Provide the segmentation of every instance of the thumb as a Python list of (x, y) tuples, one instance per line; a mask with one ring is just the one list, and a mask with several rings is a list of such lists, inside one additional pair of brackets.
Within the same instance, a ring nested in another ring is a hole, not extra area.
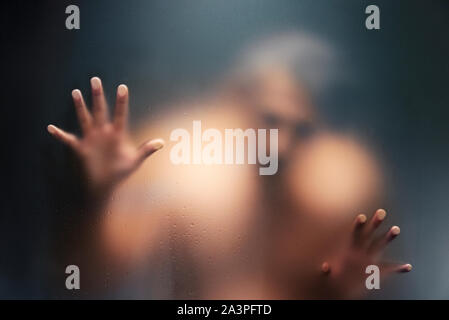
[(138, 149), (138, 154), (137, 161), (136, 165), (138, 166), (148, 157), (163, 147), (165, 143), (164, 140), (160, 139), (153, 139), (155, 140), (148, 141), (142, 144)]

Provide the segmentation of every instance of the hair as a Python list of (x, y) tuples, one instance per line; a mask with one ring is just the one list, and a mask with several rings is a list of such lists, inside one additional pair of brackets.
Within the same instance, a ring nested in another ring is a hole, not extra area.
[(265, 37), (256, 41), (243, 50), (237, 57), (235, 67), (231, 73), (233, 77), (238, 79), (244, 83), (251, 81), (263, 71), (273, 67), (281, 67), (291, 72), (292, 76), (308, 89), (313, 95), (326, 89), (333, 80), (335, 72), (335, 51), (326, 41), (314, 35), (301, 32), (288, 32)]

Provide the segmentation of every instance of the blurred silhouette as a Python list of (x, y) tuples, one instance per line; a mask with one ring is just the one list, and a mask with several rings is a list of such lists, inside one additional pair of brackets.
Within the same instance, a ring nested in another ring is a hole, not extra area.
[[(49, 126), (50, 133), (77, 149), (87, 174), (88, 206), (99, 225), (89, 227), (94, 235), (85, 238), (98, 244), (98, 249), (84, 260), (97, 275), (91, 277), (93, 291), (100, 295), (103, 288), (93, 280), (107, 267), (111, 285), (117, 292), (132, 291), (139, 297), (152, 282), (142, 281), (132, 282), (129, 273), (136, 273), (142, 278), (165, 278), (161, 282), (170, 287), (169, 293), (153, 292), (142, 297), (251, 299), (256, 298), (351, 298), (363, 293), (366, 265), (379, 264), (382, 275), (411, 270), (411, 265), (382, 263), (380, 254), (388, 243), (399, 234), (399, 228), (394, 227), (378, 238), (374, 236), (376, 229), (385, 218), (386, 212), (378, 209), (369, 220), (359, 212), (375, 212), (376, 204), (382, 201), (382, 171), (374, 154), (355, 137), (332, 132), (314, 106), (312, 97), (321, 94), (332, 72), (333, 52), (325, 43), (310, 35), (288, 33), (261, 40), (244, 51), (236, 66), (213, 92), (205, 92), (203, 96), (187, 99), (148, 120), (142, 119), (139, 128), (133, 132), (132, 140), (140, 142), (152, 137), (166, 138), (166, 149), (143, 162), (146, 157), (163, 146), (161, 140), (153, 140), (136, 149), (131, 144), (126, 131), (128, 89), (124, 85), (118, 88), (114, 120), (109, 123), (100, 80), (92, 78), (93, 102), (92, 117), (87, 110), (78, 91), (74, 91), (73, 96), (85, 137), (81, 141), (53, 126)], [(174, 142), (168, 140), (173, 129), (191, 127), (193, 120), (201, 120), (203, 129), (250, 128), (279, 129), (279, 170), (274, 176), (259, 176), (257, 165), (174, 165), (169, 158), (169, 151)], [(81, 150), (79, 145), (90, 146), (90, 151)]]

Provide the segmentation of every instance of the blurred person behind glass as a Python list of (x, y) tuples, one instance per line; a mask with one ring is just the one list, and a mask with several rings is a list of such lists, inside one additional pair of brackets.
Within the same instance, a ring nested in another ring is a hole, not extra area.
[[(108, 255), (121, 270), (113, 278), (125, 270), (142, 270), (153, 278), (164, 277), (171, 288), (168, 298), (268, 298), (353, 297), (364, 284), (363, 274), (344, 271), (354, 269), (363, 273), (365, 264), (375, 260), (373, 255), (358, 255), (348, 267), (346, 259), (355, 255), (352, 247), (347, 247), (348, 239), (352, 239), (354, 226), (351, 222), (357, 213), (370, 211), (381, 198), (381, 171), (374, 156), (353, 137), (333, 133), (325, 124), (312, 104), (311, 91), (315, 95), (322, 93), (332, 70), (334, 52), (323, 42), (309, 35), (289, 33), (262, 40), (244, 51), (235, 68), (217, 89), (202, 96), (181, 101), (164, 113), (154, 115), (137, 129), (132, 140), (140, 141), (156, 136), (168, 139), (172, 130), (179, 128), (191, 129), (193, 120), (202, 120), (202, 129), (215, 128), (222, 132), (227, 128), (279, 128), (279, 170), (274, 176), (259, 176), (255, 165), (175, 165), (168, 159), (173, 142), (168, 142), (166, 151), (154, 156), (115, 190), (113, 200), (107, 202), (107, 213), (101, 223), (101, 233)], [(377, 219), (385, 216), (379, 210), (366, 225), (377, 224)], [(148, 283), (133, 284), (129, 290), (137, 292)], [(129, 279), (121, 278), (122, 291)], [(363, 223), (357, 215), (355, 226), (359, 227)], [(154, 257), (165, 262), (153, 263)], [(399, 265), (390, 270), (404, 270)], [(157, 290), (150, 297), (159, 297)]]

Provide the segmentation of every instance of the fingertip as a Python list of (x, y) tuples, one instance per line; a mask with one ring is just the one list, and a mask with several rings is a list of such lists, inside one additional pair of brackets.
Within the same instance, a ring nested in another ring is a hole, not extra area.
[(412, 266), (411, 264), (403, 264), (405, 265), (401, 265), (396, 268), (396, 272), (401, 273), (407, 273), (411, 271), (413, 267)]
[(101, 83), (101, 79), (98, 77), (92, 77), (90, 80), (92, 90), (96, 93), (100, 92), (102, 84)]
[(391, 230), (391, 234), (395, 236), (399, 235), (400, 233), (400, 228), (398, 226), (394, 226), (389, 230)]
[(379, 209), (376, 211), (376, 215), (377, 219), (381, 221), (385, 219), (386, 215), (386, 211), (383, 209)]
[(54, 134), (56, 130), (56, 127), (53, 125), (51, 124), (47, 126), (47, 130), (50, 134)]
[(155, 139), (145, 143), (140, 149), (139, 147), (140, 153), (140, 155), (138, 159), (138, 163), (142, 162), (148, 157), (163, 147), (165, 143), (164, 140), (160, 139)]
[(77, 101), (79, 101), (81, 98), (81, 91), (79, 89), (76, 89), (72, 90), (72, 98)]
[(124, 84), (120, 84), (117, 89), (117, 93), (118, 97), (123, 98), (128, 94), (128, 87)]
[(359, 214), (356, 219), (357, 223), (360, 224), (364, 224), (367, 220), (367, 218), (365, 214)]
[(156, 151), (163, 148), (165, 144), (165, 141), (162, 139), (154, 139), (156, 140), (152, 140), (151, 142), (152, 148), (153, 146), (154, 151)]

